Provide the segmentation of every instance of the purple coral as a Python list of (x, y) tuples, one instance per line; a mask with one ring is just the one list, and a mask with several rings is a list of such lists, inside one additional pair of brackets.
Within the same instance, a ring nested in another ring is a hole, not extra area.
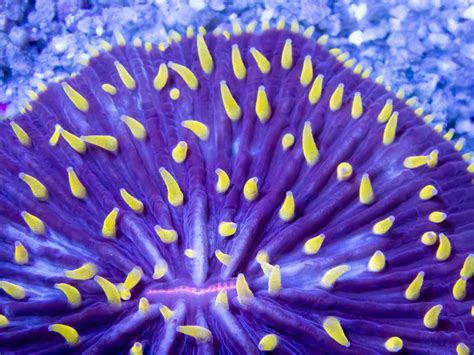
[(92, 59), (80, 74), (32, 95), (32, 103), (10, 124), (1, 124), (1, 165), (0, 348), (3, 353), (115, 352), (148, 353), (254, 353), (271, 349), (283, 353), (375, 353), (404, 350), (413, 353), (469, 353), (474, 329), (471, 276), (474, 270), (474, 167), (461, 158), (462, 140), (452, 145), (452, 131), (442, 137), (420, 118), (423, 112), (379, 83), (366, 79), (370, 75), (345, 54), (326, 50), (311, 38), (311, 27), (302, 35), (284, 30), (269, 30), (260, 34), (242, 33), (236, 26), (234, 35), (190, 35), (165, 48), (137, 41), (127, 46), (120, 34), (115, 48), (104, 42), (102, 54), (91, 48)]

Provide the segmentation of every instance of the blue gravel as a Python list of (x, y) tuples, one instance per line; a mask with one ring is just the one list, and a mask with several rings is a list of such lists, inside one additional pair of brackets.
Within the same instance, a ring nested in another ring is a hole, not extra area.
[(446, 122), (446, 127), (455, 127), (458, 133), (468, 137), (470, 148), (474, 147), (474, 3), (470, 0), (390, 0), (386, 1), (316, 0), (284, 1), (271, 0), (254, 2), (246, 0), (227, 1), (212, 0), (169, 1), (162, 0), (0, 0), (0, 116), (9, 117), (26, 101), (26, 90), (33, 88), (38, 80), (47, 82), (56, 76), (79, 70), (78, 59), (84, 52), (85, 43), (97, 44), (100, 38), (110, 39), (114, 30), (118, 28), (129, 38), (139, 36), (148, 41), (161, 42), (171, 28), (182, 32), (188, 24), (202, 25), (209, 29), (236, 19), (246, 22), (253, 20), (274, 20), (283, 17), (289, 20), (297, 19), (302, 26), (315, 25), (319, 33), (328, 33), (331, 37), (329, 44), (347, 50), (365, 66), (374, 68), (374, 76), (383, 74), (386, 83), (394, 88), (403, 88), (408, 96), (416, 95), (427, 113), (434, 113), (437, 121)]

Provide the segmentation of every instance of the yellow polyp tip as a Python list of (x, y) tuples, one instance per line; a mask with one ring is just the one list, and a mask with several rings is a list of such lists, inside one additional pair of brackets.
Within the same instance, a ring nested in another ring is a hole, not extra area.
[(61, 135), (60, 130), (61, 132), (61, 126), (58, 124), (56, 124), (55, 127), (55, 129), (52, 136), (51, 137), (49, 141), (49, 144), (52, 146), (56, 146), (58, 142)]
[(163, 260), (162, 260), (155, 264), (154, 269), (153, 279), (156, 280), (158, 280), (164, 277), (168, 271), (168, 267), (167, 263)]
[(169, 63), (168, 61), (168, 67), (177, 73), (191, 90), (196, 90), (198, 87), (198, 81), (195, 75), (190, 69), (183, 65), (178, 64), (170, 61)]
[(85, 47), (89, 54), (92, 58), (98, 57), (100, 53), (99, 52), (96, 48), (89, 44), (85, 44)]
[(269, 20), (263, 20), (261, 26), (262, 30), (266, 31), (266, 30), (270, 29), (270, 24)]
[(184, 255), (190, 259), (194, 259), (196, 255), (194, 250), (187, 248), (189, 249), (185, 249), (184, 254)]
[(116, 221), (118, 216), (119, 210), (116, 206), (109, 213), (104, 220), (102, 230), (102, 236), (106, 238), (114, 238), (116, 235)]
[(428, 164), (427, 162), (428, 167), (432, 168), (437, 166), (438, 162), (439, 155), (439, 151), (437, 150), (433, 150), (428, 156)]
[(170, 319), (171, 319), (174, 313), (170, 308), (165, 305), (161, 305), (160, 308), (160, 312), (167, 323)]
[(224, 290), (220, 290), (217, 295), (214, 303), (215, 307), (221, 307), (225, 309), (227, 309), (229, 308), (228, 301), (227, 292)]
[(355, 59), (351, 59), (347, 60), (344, 64), (344, 67), (348, 68), (352, 68), (355, 65), (356, 61)]
[(370, 74), (371, 74), (372, 70), (371, 68), (368, 68), (364, 70), (361, 76), (364, 80), (365, 79), (369, 78)]
[(367, 174), (363, 174), (360, 185), (359, 194), (359, 199), (360, 203), (367, 205), (373, 203), (375, 199), (375, 197), (370, 179), (369, 175)]
[(74, 328), (67, 325), (61, 324), (53, 324), (48, 327), (49, 332), (50, 331), (55, 332), (61, 335), (69, 345), (77, 345), (79, 342), (80, 338), (78, 333)]
[(351, 269), (349, 265), (341, 265), (334, 267), (327, 271), (323, 276), (320, 282), (321, 286), (327, 289), (331, 289), (339, 278), (346, 273)]
[(405, 168), (413, 169), (414, 168), (420, 167), (429, 163), (429, 157), (427, 156), (411, 156), (406, 158), (405, 159), (403, 164)]
[(429, 221), (433, 222), (434, 223), (441, 223), (445, 221), (447, 217), (447, 214), (443, 212), (437, 211), (433, 211), (435, 212), (430, 213), (429, 217)]
[(131, 296), (131, 291), (125, 288), (123, 283), (120, 283), (116, 285), (117, 289), (119, 292), (121, 300), (130, 300)]
[(220, 222), (218, 229), (218, 232), (220, 236), (225, 237), (233, 236), (236, 233), (237, 229), (237, 224), (233, 222)]
[(363, 113), (363, 106), (360, 92), (356, 92), (354, 95), (353, 100), (351, 112), (351, 115), (353, 119), (357, 119), (361, 117)]
[(198, 32), (202, 34), (202, 35), (206, 35), (207, 32), (204, 26), (199, 26), (198, 28)]
[(258, 89), (257, 97), (255, 107), (255, 111), (257, 116), (262, 123), (265, 123), (270, 117), (272, 113), (265, 87), (261, 85)]
[(181, 122), (182, 127), (186, 128), (192, 131), (199, 139), (203, 141), (208, 139), (209, 135), (209, 130), (207, 126), (203, 123), (195, 120), (186, 120)]
[(108, 302), (112, 305), (120, 305), (121, 303), (121, 296), (119, 291), (115, 285), (106, 279), (100, 276), (96, 276), (95, 275), (94, 280), (102, 289), (106, 296)]
[(387, 233), (391, 228), (395, 220), (395, 216), (390, 216), (378, 222), (374, 225), (372, 230), (374, 234), (379, 235), (383, 235)]
[(71, 285), (64, 283), (56, 283), (54, 287), (59, 290), (63, 292), (63, 293), (66, 297), (68, 302), (71, 306), (75, 308), (80, 306), (82, 302), (81, 294), (77, 288)]
[(219, 168), (215, 170), (216, 175), (217, 173), (218, 178), (215, 189), (216, 189), (216, 192), (221, 193), (226, 193), (230, 185), (230, 179), (227, 173), (223, 170)]
[(268, 283), (268, 290), (269, 294), (274, 296), (278, 294), (279, 294), (280, 291), (282, 286), (281, 283), (281, 274), (279, 265), (275, 265), (272, 269), (269, 276)]
[(279, 211), (279, 216), (282, 220), (286, 222), (290, 221), (294, 218), (295, 212), (295, 203), (293, 195), (291, 191), (287, 191), (285, 199)]
[(316, 104), (319, 100), (321, 96), (322, 92), (322, 87), (323, 83), (324, 75), (320, 74), (314, 79), (311, 89), (308, 94), (308, 99), (311, 104), (312, 105)]
[(466, 258), (463, 265), (462, 269), (460, 271), (460, 276), (469, 279), (474, 275), (474, 254), (469, 254)]
[(259, 250), (257, 254), (255, 258), (255, 259), (259, 264), (265, 262), (269, 263), (269, 257), (268, 253), (264, 250)]
[(141, 267), (136, 266), (128, 273), (123, 285), (125, 289), (130, 290), (136, 286), (140, 281), (143, 275), (143, 271)]
[(378, 272), (382, 271), (385, 267), (386, 261), (384, 254), (379, 250), (377, 250), (371, 257), (368, 264), (368, 270), (371, 272)]
[(186, 31), (186, 37), (188, 38), (192, 38), (194, 35), (194, 30), (193, 26), (187, 26)]
[(406, 99), (406, 104), (411, 107), (411, 106), (415, 105), (418, 100), (418, 98), (416, 97), (413, 97), (409, 98), (407, 101)]
[(196, 341), (201, 342), (208, 342), (212, 339), (212, 335), (211, 331), (206, 328), (200, 326), (194, 325), (187, 325), (185, 326), (179, 326), (175, 329), (181, 333), (192, 337), (196, 339)]
[(26, 293), (24, 288), (23, 287), (10, 282), (4, 281), (0, 281), (0, 289), (2, 289), (12, 298), (16, 300), (22, 300), (26, 297)]
[(380, 75), (376, 77), (375, 82), (377, 84), (382, 84), (384, 80), (384, 77), (381, 75)]
[(439, 123), (434, 126), (434, 130), (438, 133), (441, 133), (443, 130), (443, 124), (441, 123)]
[(39, 235), (41, 235), (45, 234), (46, 229), (44, 223), (37, 217), (25, 211), (21, 211), (21, 215), (25, 222), (33, 233)]
[(410, 301), (414, 301), (418, 299), (419, 297), (421, 288), (423, 284), (424, 278), (425, 273), (421, 270), (407, 288), (405, 292), (405, 298)]
[(32, 193), (35, 198), (41, 201), (45, 201), (47, 200), (49, 196), (47, 188), (42, 184), (39, 180), (32, 176), (24, 173), (19, 173), (19, 178), (28, 185)]
[(89, 108), (89, 104), (87, 100), (77, 91), (73, 88), (68, 83), (64, 82), (61, 85), (63, 89), (63, 90), (69, 99), (74, 105), (76, 108), (83, 112), (88, 112)]
[(126, 189), (122, 188), (121, 187), (120, 192), (121, 196), (124, 201), (134, 212), (138, 213), (142, 213), (144, 209), (144, 206), (142, 202), (138, 199), (129, 193)]
[(313, 136), (311, 123), (307, 120), (304, 124), (302, 139), (302, 148), (305, 159), (308, 166), (313, 166), (318, 162), (319, 158), (319, 151), (316, 145), (315, 140)]
[(458, 345), (457, 343), (456, 349), (457, 355), (470, 355), (470, 349), (467, 345), (463, 343), (459, 343)]
[(312, 26), (309, 26), (304, 30), (303, 35), (305, 38), (311, 38), (313, 36), (315, 29), (315, 27), (311, 25)]
[(166, 64), (162, 63), (159, 68), (158, 72), (153, 81), (154, 88), (159, 91), (163, 89), (166, 84), (168, 80), (169, 73), (168, 72), (168, 68)]
[(464, 137), (460, 137), (462, 138), (459, 138), (456, 142), (454, 146), (455, 150), (459, 152), (460, 151), (463, 149), (466, 141)]
[(312, 59), (311, 55), (306, 55), (304, 60), (303, 65), (300, 76), (300, 84), (304, 87), (308, 86), (311, 82), (313, 78), (313, 70)]
[(439, 261), (444, 261), (448, 259), (451, 253), (451, 244), (449, 240), (445, 234), (441, 233), (439, 235), (439, 245), (436, 254), (436, 259)]
[(323, 45), (327, 44), (329, 37), (329, 36), (325, 34), (321, 36), (320, 36), (317, 41), (317, 42), (319, 45)]
[(177, 182), (171, 174), (162, 166), (159, 170), (161, 176), (166, 186), (168, 194), (168, 201), (172, 206), (177, 207), (182, 205), (184, 200), (184, 196)]
[(429, 231), (422, 234), (421, 240), (424, 245), (430, 246), (435, 244), (437, 240), (437, 235), (435, 232)]
[(144, 297), (141, 297), (139, 301), (139, 304), (138, 311), (143, 315), (147, 314), (149, 310), (150, 305), (148, 299)]
[(116, 138), (112, 136), (104, 135), (90, 135), (86, 136), (81, 136), (81, 139), (85, 142), (96, 146), (111, 152), (116, 152), (118, 149), (118, 142)]
[(299, 24), (297, 20), (292, 20), (290, 30), (293, 33), (298, 33), (299, 31)]
[(259, 262), (260, 266), (265, 276), (269, 276), (272, 271), (274, 267), (274, 266), (267, 262)]
[(110, 52), (112, 49), (113, 48), (111, 44), (108, 42), (102, 39), (99, 42), (100, 46), (107, 52)]
[(101, 87), (103, 91), (111, 95), (115, 95), (117, 93), (117, 89), (113, 85), (106, 83), (101, 86)]
[(168, 47), (168, 45), (164, 42), (160, 42), (158, 45), (158, 49), (162, 52), (164, 52)]
[(237, 36), (238, 36), (242, 34), (242, 29), (239, 22), (237, 21), (233, 21), (232, 24), (233, 34)]
[(165, 229), (158, 225), (157, 224), (154, 228), (154, 229), (156, 233), (162, 242), (166, 244), (170, 244), (176, 242), (178, 238), (177, 232), (173, 229)]
[(253, 20), (247, 24), (246, 28), (246, 32), (249, 33), (253, 33), (255, 31), (256, 27), (256, 21)]
[(268, 334), (261, 338), (258, 345), (259, 350), (264, 351), (273, 351), (278, 346), (279, 340), (278, 336), (274, 334)]
[(353, 71), (354, 74), (356, 74), (360, 75), (361, 74), (363, 69), (362, 65), (358, 64), (358, 66), (357, 64)]
[(231, 34), (226, 30), (225, 29), (222, 33), (223, 37), (224, 36), (226, 40), (230, 40), (231, 36)]
[(443, 136), (443, 138), (447, 141), (451, 141), (454, 136), (455, 132), (456, 131), (452, 128), (448, 130)]
[(238, 121), (241, 117), (241, 110), (237, 102), (233, 96), (226, 82), (223, 79), (220, 83), (220, 89), (222, 102), (224, 106), (226, 113), (230, 120), (234, 121)]
[(421, 117), (423, 115), (424, 111), (425, 110), (421, 107), (420, 107), (416, 109), (415, 112), (416, 115)]
[(349, 57), (349, 53), (345, 52), (340, 54), (335, 58), (340, 62), (343, 62), (347, 60)]
[(75, 280), (88, 280), (93, 278), (97, 273), (97, 268), (94, 264), (90, 263), (85, 263), (80, 267), (76, 269), (70, 270), (65, 270), (64, 273), (65, 277)]
[(233, 72), (236, 78), (240, 80), (244, 79), (246, 76), (246, 68), (244, 63), (242, 59), (238, 44), (233, 44), (232, 47), (232, 62)]
[(142, 45), (142, 41), (141, 38), (137, 37), (136, 36), (133, 40), (133, 45), (138, 48), (139, 47), (143, 46)]
[(61, 136), (69, 145), (72, 149), (79, 153), (83, 153), (87, 150), (85, 142), (79, 137), (69, 132), (62, 128), (59, 128), (59, 133), (60, 131)]
[(9, 321), (7, 317), (5, 315), (1, 314), (0, 315), (0, 329), (8, 327), (10, 322)]
[(129, 72), (128, 71), (120, 62), (116, 61), (115, 60), (114, 64), (121, 80), (125, 87), (130, 90), (134, 90), (136, 87), (136, 82)]
[(282, 138), (281, 142), (283, 149), (284, 150), (286, 151), (287, 150), (293, 146), (295, 140), (294, 135), (290, 133), (286, 133)]
[(244, 307), (247, 306), (254, 296), (252, 292), (249, 287), (245, 277), (244, 274), (240, 273), (237, 278), (236, 284), (236, 288), (238, 300), (240, 304)]
[(172, 151), (172, 156), (173, 160), (177, 163), (182, 163), (186, 159), (188, 147), (186, 142), (184, 141), (180, 141), (175, 147)]
[(25, 109), (30, 112), (32, 112), (33, 109), (30, 103), (26, 102), (28, 103), (25, 103)]
[(114, 30), (113, 34), (114, 34), (115, 39), (118, 45), (122, 47), (125, 46), (126, 42), (125, 38), (119, 30)]
[(403, 348), (403, 340), (398, 337), (391, 337), (384, 343), (385, 349), (389, 352), (393, 352), (391, 353), (398, 352)]
[(393, 112), (388, 121), (385, 127), (383, 135), (383, 143), (384, 145), (388, 145), (392, 144), (395, 138), (398, 121), (398, 112)]
[(331, 55), (336, 56), (341, 53), (341, 50), (338, 48), (331, 48), (329, 51), (329, 52)]
[(214, 66), (213, 59), (202, 34), (198, 34), (196, 38), (197, 43), (198, 55), (201, 66), (203, 70), (206, 74), (208, 74), (212, 73)]
[(121, 119), (127, 126), (134, 137), (135, 138), (139, 140), (145, 140), (147, 136), (147, 133), (145, 128), (142, 123), (141, 123), (137, 120), (129, 116), (123, 115), (122, 114)]
[(350, 178), (352, 175), (353, 170), (351, 164), (350, 164), (346, 162), (343, 162), (339, 164), (337, 168), (337, 179), (340, 181), (344, 181)]
[(133, 346), (131, 348), (129, 352), (129, 355), (142, 355), (143, 353), (143, 347), (141, 343), (139, 342), (135, 342)]
[(254, 47), (250, 47), (250, 52), (262, 74), (266, 74), (270, 72), (271, 68), (271, 65), (267, 58), (259, 51)]
[(303, 248), (303, 252), (308, 255), (313, 255), (317, 253), (320, 249), (325, 238), (325, 234), (321, 234), (317, 236), (310, 239), (305, 242)]
[(248, 179), (244, 186), (243, 191), (245, 199), (250, 202), (254, 201), (258, 196), (258, 188), (257, 184), (258, 182), (258, 178), (256, 177), (255, 177)]
[(36, 84), (36, 85), (38, 88), (40, 92), (45, 92), (48, 88), (43, 82), (39, 81)]
[(231, 257), (230, 255), (225, 253), (218, 249), (215, 251), (215, 255), (216, 257), (222, 264), (227, 266), (231, 261)]
[(332, 95), (331, 96), (329, 103), (330, 110), (334, 112), (340, 109), (342, 104), (342, 100), (344, 91), (344, 84), (340, 83), (334, 91)]
[(460, 277), (453, 286), (452, 293), (455, 300), (460, 301), (464, 300), (466, 296), (466, 286), (467, 278), (465, 277)]
[(37, 100), (39, 97), (37, 93), (31, 90), (29, 90), (28, 89), (27, 94), (30, 98), (33, 101)]
[(426, 124), (431, 124), (433, 121), (435, 117), (433, 114), (428, 114), (430, 115), (426, 115), (423, 119)]
[(339, 344), (345, 347), (349, 347), (350, 343), (346, 336), (338, 319), (334, 317), (328, 317), (324, 319), (323, 323), (323, 327), (327, 334), (335, 341)]
[(426, 328), (430, 329), (434, 329), (437, 327), (438, 323), (439, 315), (443, 308), (443, 306), (439, 304), (432, 307), (426, 312), (423, 319), (423, 323)]
[(285, 42), (282, 52), (281, 59), (281, 64), (282, 68), (287, 70), (291, 68), (293, 64), (292, 39), (287, 39)]
[(16, 264), (20, 265), (24, 265), (28, 263), (29, 261), (29, 255), (27, 250), (23, 244), (19, 241), (15, 241), (15, 245), (14, 260)]
[(85, 198), (87, 195), (87, 190), (79, 179), (76, 173), (72, 167), (69, 167), (66, 169), (68, 174), (69, 186), (71, 190), (72, 195), (76, 198), (81, 199)]
[(428, 200), (437, 195), (438, 194), (438, 190), (432, 185), (426, 185), (420, 190), (419, 194), (419, 198), (423, 200)]
[(172, 30), (168, 33), (170, 33), (170, 37), (172, 40), (173, 41), (177, 43), (181, 42), (182, 38), (182, 37), (177, 31), (173, 30)]

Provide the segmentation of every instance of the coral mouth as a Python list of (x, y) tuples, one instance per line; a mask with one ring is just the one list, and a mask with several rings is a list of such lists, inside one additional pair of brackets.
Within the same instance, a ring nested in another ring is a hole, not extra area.
[(235, 291), (236, 287), (236, 279), (231, 279), (233, 280), (219, 282), (210, 284), (204, 287), (195, 287), (187, 285), (177, 285), (173, 283), (173, 285), (167, 285), (162, 283), (158, 283), (154, 285), (149, 288), (144, 292), (144, 296), (148, 298), (152, 302), (166, 296), (194, 297), (207, 296), (212, 297), (216, 294), (221, 291)]

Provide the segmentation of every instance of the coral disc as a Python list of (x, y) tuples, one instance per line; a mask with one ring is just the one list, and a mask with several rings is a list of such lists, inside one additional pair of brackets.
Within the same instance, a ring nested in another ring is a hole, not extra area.
[(289, 32), (279, 27), (257, 34), (234, 25), (234, 34), (173, 34), (170, 46), (126, 42), (119, 33), (116, 46), (103, 42), (103, 51), (90, 50), (92, 56), (80, 73), (31, 95), (33, 99), (12, 123), (0, 123), (0, 212), (0, 353), (128, 353), (134, 354), (197, 353), (331, 353), (377, 354), (387, 352), (467, 354), (473, 346), (474, 199), (473, 170), (461, 157), (463, 141), (451, 142), (453, 131), (432, 130), (421, 110), (410, 107), (415, 100), (396, 95), (344, 53), (323, 48), (325, 37), (313, 41), (311, 27), (300, 35), (295, 24)]

